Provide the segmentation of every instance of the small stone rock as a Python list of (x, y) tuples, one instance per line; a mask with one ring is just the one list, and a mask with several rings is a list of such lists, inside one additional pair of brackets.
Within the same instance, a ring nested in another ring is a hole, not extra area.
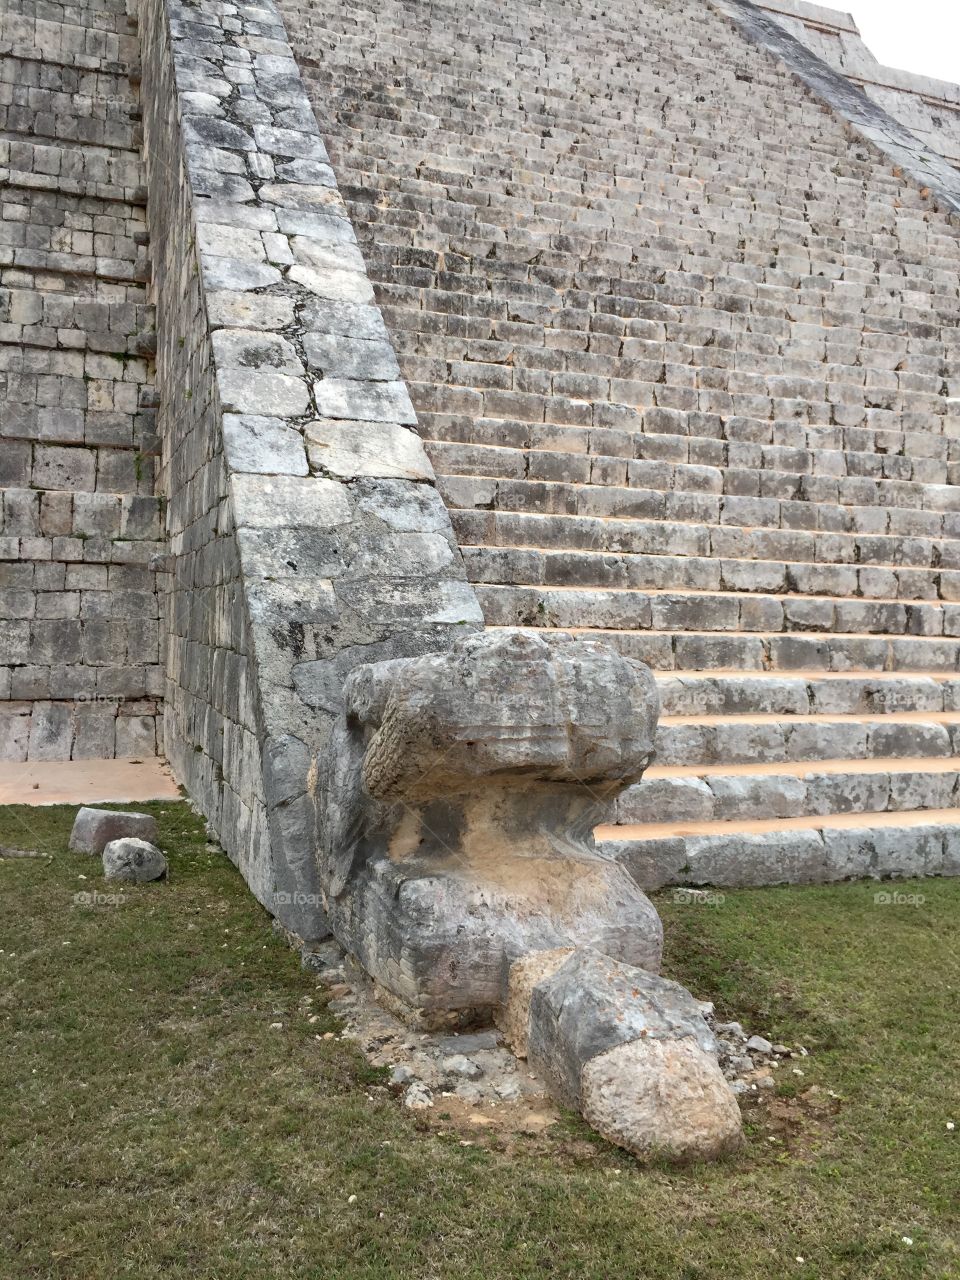
[(739, 1022), (729, 1022), (715, 1024), (714, 1030), (719, 1035), (735, 1037), (746, 1042), (747, 1036), (742, 1026)]
[(397, 1064), (392, 1069), (390, 1079), (390, 1084), (408, 1084), (415, 1079), (414, 1073), (409, 1066), (402, 1064)]
[(69, 848), (73, 851), (100, 855), (109, 843), (127, 837), (135, 838), (141, 841), (155, 842), (157, 837), (157, 822), (150, 814), (105, 810), (83, 807), (78, 812), (70, 835)]
[(433, 1108), (434, 1102), (432, 1091), (420, 1082), (414, 1082), (408, 1089), (404, 1097), (404, 1106), (416, 1110)]
[(145, 840), (133, 838), (111, 840), (103, 850), (102, 859), (105, 878), (127, 882), (146, 883), (166, 876), (168, 869), (168, 861), (158, 847)]
[(765, 1056), (770, 1056), (774, 1051), (772, 1043), (768, 1040), (758, 1035), (751, 1035), (745, 1044), (748, 1051)]
[(516, 1101), (520, 1100), (523, 1094), (519, 1080), (514, 1078), (503, 1080), (495, 1086), (495, 1091), (499, 1098), (504, 1101)]
[(444, 1058), (442, 1065), (444, 1070), (449, 1073), (473, 1080), (480, 1078), (483, 1074), (482, 1068), (475, 1062), (461, 1054)]

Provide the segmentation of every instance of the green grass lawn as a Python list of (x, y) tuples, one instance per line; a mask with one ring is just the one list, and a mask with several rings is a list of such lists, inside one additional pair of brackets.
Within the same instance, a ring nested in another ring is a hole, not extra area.
[(314, 1038), (337, 1025), (314, 978), (275, 932), (224, 855), (205, 844), (201, 822), (181, 803), (152, 804), (173, 869), (168, 883), (122, 888), (122, 902), (78, 903), (75, 894), (119, 892), (101, 879), (99, 860), (66, 852), (74, 808), (0, 808), (0, 845), (42, 850), (51, 859), (0, 859), (0, 1099), (3, 1151), (0, 1167), (0, 1277), (169, 1278), (294, 1280), (323, 1278), (693, 1277), (960, 1277), (960, 882), (930, 880), (896, 885), (899, 892), (925, 895), (921, 905), (875, 905), (873, 884), (729, 892), (718, 906), (682, 905), (660, 896), (668, 941), (665, 970), (751, 1029), (811, 1049), (800, 1077), (783, 1067), (781, 1094), (747, 1113), (748, 1143), (738, 1157), (715, 1166), (644, 1169), (570, 1118), (540, 1137), (511, 1139), (477, 1132), (472, 1146), (403, 1108), (348, 1043)]

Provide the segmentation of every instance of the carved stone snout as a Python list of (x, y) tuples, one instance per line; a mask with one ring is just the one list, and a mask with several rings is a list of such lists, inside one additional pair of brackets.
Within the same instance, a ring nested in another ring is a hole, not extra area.
[(325, 820), (320, 863), (331, 925), (338, 937), (390, 993), (421, 1010), (490, 1009), (504, 1002), (510, 965), (521, 955), (547, 948), (587, 945), (614, 958), (655, 970), (659, 967), (662, 929), (653, 907), (622, 868), (599, 853), (591, 833), (620, 789), (638, 780), (651, 759), (659, 705), (653, 678), (648, 669), (596, 643), (561, 636), (498, 630), (470, 635), (446, 652), (368, 665), (350, 676), (320, 811)]

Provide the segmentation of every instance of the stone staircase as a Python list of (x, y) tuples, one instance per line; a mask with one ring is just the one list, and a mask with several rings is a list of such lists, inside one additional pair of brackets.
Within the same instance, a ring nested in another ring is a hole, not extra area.
[(515, 6), (286, 0), (285, 17), (475, 586), (489, 627), (558, 628), (596, 636), (655, 669), (664, 703), (656, 763), (598, 834), (647, 886), (672, 881), (737, 883), (960, 869), (960, 398), (960, 247), (956, 225), (763, 50), (752, 45), (706, 0), (622, 1), (526, 0)]
[(160, 548), (162, 513), (153, 487), (157, 448), (153, 381), (154, 321), (147, 294), (149, 268), (140, 149), (136, 15), (123, 0), (92, 0), (63, 6), (48, 0), (5, 0), (0, 25), (0, 760), (130, 757), (156, 754), (160, 681), (158, 596), (150, 559)]

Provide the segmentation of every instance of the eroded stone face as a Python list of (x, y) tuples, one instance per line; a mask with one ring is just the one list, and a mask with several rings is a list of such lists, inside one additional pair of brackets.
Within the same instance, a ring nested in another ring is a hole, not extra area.
[(81, 807), (77, 813), (71, 833), (69, 847), (72, 851), (96, 854), (101, 854), (108, 843), (126, 838), (135, 838), (141, 841), (154, 842), (157, 837), (157, 824), (152, 815), (132, 812)]
[(604, 1136), (642, 1159), (660, 1157), (678, 1160), (716, 1157), (737, 1147), (741, 1137), (740, 1109), (718, 1063), (718, 1043), (693, 997), (680, 985), (585, 947), (556, 962), (552, 957), (518, 962), (511, 974), (509, 1011), (515, 1040), (525, 1033), (527, 1058), (556, 1098), (577, 1109)]
[(599, 1055), (584, 1066), (581, 1083), (582, 1116), (603, 1135), (641, 1159), (659, 1157), (681, 1161), (714, 1158), (735, 1150), (742, 1142), (741, 1117), (737, 1102), (715, 1059), (690, 1038), (676, 1041), (638, 1039)]
[(491, 1009), (504, 1003), (512, 962), (532, 952), (582, 945), (656, 971), (663, 933), (651, 903), (617, 863), (599, 855), (591, 833), (621, 789), (639, 777), (651, 758), (659, 701), (648, 669), (593, 642), (507, 630), (466, 636), (448, 652), (372, 664), (356, 671), (346, 685), (345, 705), (318, 808), (321, 815), (321, 871), (332, 928), (384, 988), (419, 1009)]

